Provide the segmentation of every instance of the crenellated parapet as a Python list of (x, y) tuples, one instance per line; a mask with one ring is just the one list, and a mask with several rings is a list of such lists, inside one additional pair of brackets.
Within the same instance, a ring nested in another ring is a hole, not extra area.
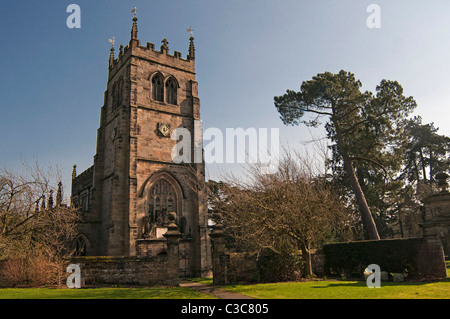
[(130, 57), (134, 57), (138, 58), (159, 64), (175, 67), (188, 72), (195, 73), (195, 55), (194, 38), (191, 31), (190, 41), (188, 51), (186, 58), (183, 58), (182, 53), (178, 51), (174, 51), (172, 55), (169, 51), (169, 43), (165, 37), (161, 42), (162, 44), (158, 50), (154, 43), (147, 42), (145, 46), (141, 45), (140, 41), (137, 37), (137, 17), (134, 15), (130, 42), (126, 46), (120, 45), (117, 57), (115, 56), (114, 49), (114, 43), (110, 50), (109, 69), (109, 79), (113, 78), (114, 76), (126, 62)]

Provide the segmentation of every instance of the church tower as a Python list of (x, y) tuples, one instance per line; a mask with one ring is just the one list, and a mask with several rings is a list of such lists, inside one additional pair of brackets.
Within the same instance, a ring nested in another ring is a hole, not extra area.
[(101, 108), (100, 126), (97, 132), (97, 147), (93, 166), (77, 176), (75, 166), (72, 178), (72, 202), (81, 208), (83, 220), (79, 228), (80, 233), (75, 242), (78, 254), (102, 256), (151, 256), (165, 253), (166, 248), (164, 235), (168, 223), (167, 216), (171, 211), (176, 213), (176, 222), (182, 235), (180, 242), (180, 270), (187, 276), (198, 276), (210, 271), (210, 245), (208, 233), (206, 194), (202, 188), (204, 177), (204, 159), (191, 163), (178, 163), (173, 160), (172, 151), (177, 143), (173, 136), (173, 131), (180, 128), (187, 129), (191, 134), (191, 158), (195, 159), (194, 146), (201, 147), (200, 106), (198, 95), (198, 86), (195, 76), (195, 52), (192, 28), (187, 58), (183, 58), (180, 52), (169, 53), (169, 42), (164, 38), (158, 50), (151, 42), (142, 47), (138, 36), (136, 9), (134, 11), (130, 42), (124, 48), (121, 44), (116, 58), (113, 39), (109, 60), (109, 70), (107, 86), (104, 96), (104, 104)]

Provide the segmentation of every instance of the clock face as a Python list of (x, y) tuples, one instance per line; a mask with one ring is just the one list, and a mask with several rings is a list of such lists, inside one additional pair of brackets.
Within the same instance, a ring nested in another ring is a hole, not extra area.
[(161, 134), (165, 137), (169, 137), (170, 135), (170, 126), (166, 124), (159, 124), (159, 130)]

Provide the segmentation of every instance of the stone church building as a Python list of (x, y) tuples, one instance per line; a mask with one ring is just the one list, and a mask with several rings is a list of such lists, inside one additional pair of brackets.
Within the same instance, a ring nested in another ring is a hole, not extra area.
[(77, 256), (152, 256), (166, 254), (166, 239), (162, 236), (167, 230), (169, 212), (176, 212), (176, 223), (182, 235), (179, 241), (180, 259), (180, 272), (186, 276), (197, 276), (205, 274), (211, 269), (210, 240), (208, 234), (208, 225), (206, 195), (201, 186), (204, 179), (204, 163), (190, 164), (176, 164), (172, 159), (172, 150), (177, 142), (170, 137), (174, 129), (185, 128), (192, 132), (192, 146), (199, 142), (194, 140), (194, 126), (200, 119), (200, 104), (198, 96), (198, 86), (195, 76), (195, 52), (192, 31), (187, 57), (183, 58), (180, 52), (169, 53), (168, 41), (164, 39), (159, 50), (151, 43), (142, 46), (138, 38), (137, 18), (135, 13), (132, 26), (130, 43), (124, 47), (120, 45), (117, 58), (112, 45), (109, 60), (109, 71), (103, 106), (100, 110), (100, 125), (97, 132), (97, 146), (92, 167), (77, 175), (75, 165), (72, 176), (72, 204), (79, 207), (82, 217), (79, 227), (79, 234), (74, 241)]

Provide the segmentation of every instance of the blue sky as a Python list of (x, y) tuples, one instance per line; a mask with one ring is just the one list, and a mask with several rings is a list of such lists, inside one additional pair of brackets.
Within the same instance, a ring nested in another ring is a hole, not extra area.
[[(383, 79), (398, 80), (403, 87), (406, 95), (412, 95), (419, 104), (415, 115), (421, 115), (426, 123), (434, 122), (441, 134), (450, 135), (450, 62), (450, 36), (450, 1), (426, 0), (369, 1), (357, 0), (326, 1), (276, 0), (217, 0), (115, 1), (60, 0), (28, 1), (17, 0), (0, 2), (0, 30), (2, 73), (0, 80), (0, 165), (13, 169), (20, 168), (19, 158), (31, 163), (37, 160), (40, 165), (57, 165), (62, 172), (64, 185), (70, 185), (71, 167), (77, 163), (78, 173), (92, 165), (101, 106), (106, 86), (110, 39), (114, 35), (117, 45), (129, 42), (133, 6), (138, 8), (138, 37), (142, 43), (151, 42), (158, 47), (163, 37), (168, 39), (171, 54), (175, 49), (186, 56), (189, 43), (188, 26), (193, 25), (195, 39), (197, 76), (204, 129), (211, 127), (222, 128), (280, 128), (281, 143), (296, 147), (312, 138), (305, 127), (284, 127), (273, 104), (273, 97), (291, 89), (297, 90), (302, 82), (321, 72), (345, 70), (353, 72), (362, 82), (365, 89), (372, 90)], [(81, 7), (81, 29), (70, 29), (66, 27), (67, 7), (72, 2)], [(366, 7), (372, 3), (378, 4), (381, 9), (381, 29), (368, 29)], [(212, 172), (216, 167), (208, 166)]]

